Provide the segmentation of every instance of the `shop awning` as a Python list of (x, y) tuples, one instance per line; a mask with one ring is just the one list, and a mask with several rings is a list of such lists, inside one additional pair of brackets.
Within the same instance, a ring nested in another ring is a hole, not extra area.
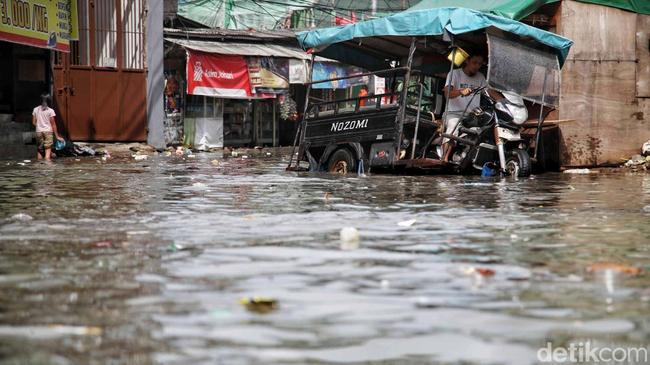
[(368, 50), (346, 46), (345, 42), (357, 42), (362, 43), (363, 38), (437, 36), (441, 36), (446, 32), (457, 35), (473, 32), (477, 30), (493, 27), (518, 36), (527, 38), (554, 49), (558, 56), (560, 64), (563, 64), (573, 42), (556, 34), (533, 27), (517, 21), (465, 8), (435, 8), (429, 9), (406, 11), (382, 18), (337, 27), (323, 28), (297, 33), (297, 38), (303, 49), (320, 48), (319, 55), (339, 60), (346, 63), (355, 64), (376, 70), (383, 60), (369, 54)]
[[(512, 19), (518, 20), (522, 19), (536, 11), (540, 7), (547, 4), (559, 2), (561, 0), (424, 0), (408, 9), (411, 10), (417, 10), (448, 7), (464, 7)], [(646, 0), (577, 0), (582, 2), (617, 8), (642, 14), (646, 14), (650, 15), (650, 1)]]
[(207, 53), (212, 53), (224, 55), (254, 56), (263, 57), (275, 57), (290, 58), (306, 60), (311, 59), (311, 55), (299, 48), (281, 45), (264, 43), (242, 43), (210, 41), (194, 40), (182, 39), (166, 37), (164, 40), (191, 50)]

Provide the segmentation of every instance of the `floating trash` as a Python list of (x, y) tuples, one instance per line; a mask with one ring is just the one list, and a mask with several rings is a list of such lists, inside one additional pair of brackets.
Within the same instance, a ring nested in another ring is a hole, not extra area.
[(69, 336), (101, 336), (103, 331), (101, 327), (89, 326), (74, 326), (51, 324), (49, 325), (14, 326), (8, 325), (0, 325), (0, 336), (23, 337), (28, 338), (32, 340), (36, 339), (45, 340), (59, 338)]
[(137, 161), (147, 160), (148, 156), (146, 155), (134, 155), (133, 158)]
[(247, 310), (257, 313), (261, 314), (265, 314), (278, 309), (278, 300), (268, 297), (263, 297), (255, 296), (253, 297), (245, 297), (240, 299), (239, 302), (241, 305), (245, 306)]
[(403, 227), (410, 227), (414, 224), (416, 223), (416, 219), (412, 219), (410, 220), (398, 222), (398, 226)]
[(590, 174), (592, 170), (585, 168), (582, 169), (568, 169), (563, 171), (563, 173), (570, 174)]
[(18, 221), (30, 221), (34, 219), (29, 215), (24, 213), (23, 213), (19, 213), (10, 217), (10, 219)]
[(113, 246), (113, 242), (109, 240), (105, 240), (103, 241), (99, 241), (92, 244), (93, 247), (100, 248), (112, 248)]
[(469, 267), (464, 270), (465, 275), (475, 275), (483, 277), (491, 277), (495, 275), (497, 273), (493, 270), (488, 268), (483, 268)]
[(635, 276), (641, 273), (642, 271), (640, 268), (619, 263), (607, 262), (601, 262), (597, 263), (594, 263), (587, 267), (587, 271), (591, 273), (595, 273), (609, 271), (628, 275)]
[(186, 247), (182, 245), (173, 243), (167, 247), (167, 251), (170, 252), (175, 252), (180, 251), (186, 249)]
[(346, 250), (351, 250), (359, 248), (360, 236), (359, 231), (353, 227), (345, 227), (340, 230), (341, 249)]

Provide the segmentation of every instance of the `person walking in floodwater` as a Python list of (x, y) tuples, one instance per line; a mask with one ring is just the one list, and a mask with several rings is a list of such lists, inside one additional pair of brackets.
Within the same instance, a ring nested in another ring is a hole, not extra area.
[(41, 104), (33, 109), (32, 123), (36, 129), (37, 151), (37, 159), (40, 160), (44, 158), (49, 161), (51, 158), (51, 151), (55, 137), (59, 140), (63, 141), (64, 140), (59, 134), (56, 125), (55, 118), (56, 114), (53, 109), (49, 107), (48, 103), (50, 96), (44, 93), (41, 97)]

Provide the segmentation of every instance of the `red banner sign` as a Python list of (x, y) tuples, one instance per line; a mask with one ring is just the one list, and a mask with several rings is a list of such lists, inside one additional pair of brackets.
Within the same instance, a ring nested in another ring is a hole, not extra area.
[(234, 56), (203, 53), (187, 50), (187, 94), (213, 96), (228, 98), (246, 98), (251, 97), (251, 90), (247, 63), (243, 56)]

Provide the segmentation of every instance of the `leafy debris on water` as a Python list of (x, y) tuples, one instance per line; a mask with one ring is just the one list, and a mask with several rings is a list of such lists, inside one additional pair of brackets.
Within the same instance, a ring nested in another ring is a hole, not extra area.
[(599, 263), (594, 263), (587, 267), (587, 271), (590, 273), (595, 273), (607, 271), (612, 271), (618, 273), (634, 276), (639, 275), (642, 271), (640, 268), (624, 264), (619, 263), (607, 262), (597, 262)]
[(267, 297), (253, 296), (255, 297), (245, 297), (240, 299), (239, 302), (242, 305), (249, 311), (261, 314), (265, 314), (273, 311), (278, 309), (279, 305), (277, 300), (273, 298)]

